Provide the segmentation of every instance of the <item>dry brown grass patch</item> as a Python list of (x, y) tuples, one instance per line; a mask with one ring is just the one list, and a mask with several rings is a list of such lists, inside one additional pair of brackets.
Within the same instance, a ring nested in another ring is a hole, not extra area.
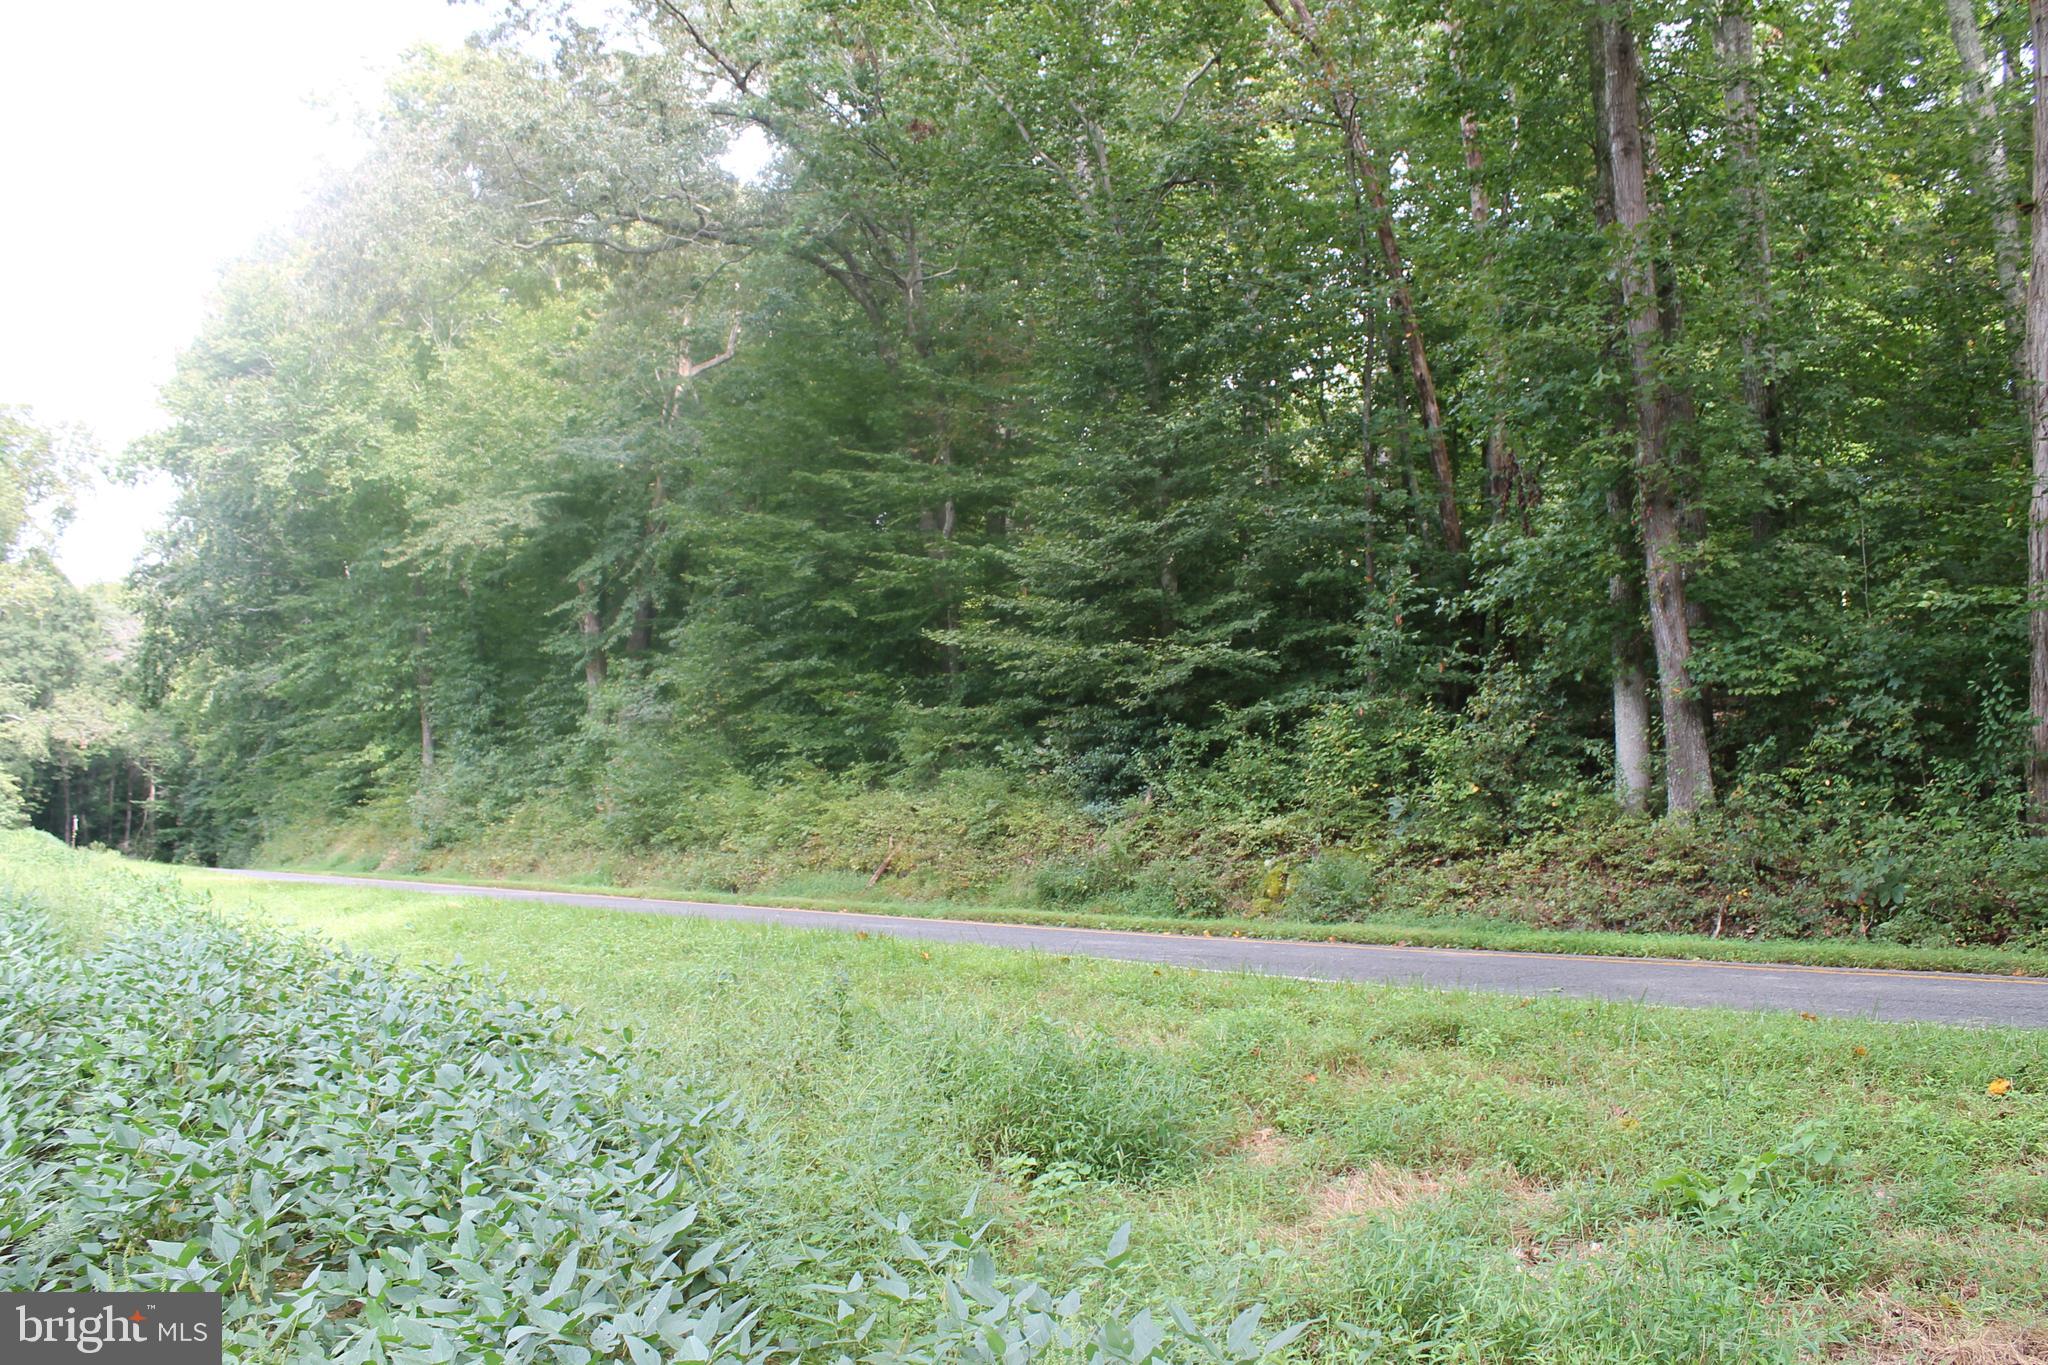
[(1399, 1167), (1376, 1161), (1327, 1176), (1307, 1193), (1307, 1210), (1276, 1233), (1297, 1243), (1321, 1240), (1347, 1222), (1398, 1211), (1430, 1199), (1480, 1186), (1497, 1193), (1506, 1207), (1509, 1237), (1518, 1245), (1532, 1245), (1535, 1239), (1529, 1224), (1554, 1205), (1554, 1192), (1505, 1168), (1474, 1168), (1458, 1165), (1435, 1171)]
[(1442, 1193), (1446, 1187), (1445, 1181), (1427, 1173), (1391, 1167), (1375, 1162), (1343, 1173), (1320, 1188), (1313, 1197), (1309, 1224), (1322, 1225), (1363, 1214), (1404, 1207), (1419, 1200)]
[(1873, 1336), (1830, 1354), (1836, 1359), (1873, 1362), (1877, 1365), (2006, 1365), (2048, 1365), (2048, 1330), (1971, 1322), (1902, 1302), (1881, 1292), (1872, 1297)]
[(1253, 1166), (1270, 1169), (1285, 1164), (1293, 1151), (1293, 1142), (1273, 1126), (1259, 1126), (1235, 1143), (1231, 1150)]

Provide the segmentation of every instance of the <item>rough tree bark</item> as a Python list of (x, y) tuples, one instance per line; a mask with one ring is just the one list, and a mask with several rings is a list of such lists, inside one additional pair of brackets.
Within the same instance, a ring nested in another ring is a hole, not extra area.
[(1635, 469), (1650, 621), (1664, 727), (1667, 810), (1677, 815), (1713, 799), (1705, 711), (1690, 669), (1692, 647), (1682, 560), (1685, 539), (1670, 446), (1676, 396), (1658, 371), (1658, 345), (1662, 329), (1639, 110), (1640, 61), (1632, 29), (1625, 13), (1600, 19), (1615, 221), (1623, 240), (1619, 271), (1637, 422)]
[[(1363, 568), (1367, 584), (1377, 584), (1377, 552), (1375, 522), (1378, 511), (1380, 455), (1375, 445), (1376, 384), (1381, 321), (1377, 301), (1369, 292), (1363, 301), (1366, 323), (1363, 330), (1364, 358), (1358, 369), (1360, 387), (1359, 444), (1364, 482), (1363, 537)], [(1354, 171), (1347, 177), (1352, 195), (1352, 219), (1361, 261), (1371, 254), (1359, 177)], [(1353, 157), (1347, 143), (1346, 154), (1348, 168)]]
[(1360, 406), (1359, 429), (1361, 473), (1364, 483), (1362, 518), (1362, 567), (1368, 585), (1377, 585), (1377, 550), (1375, 522), (1378, 498), (1379, 460), (1373, 437), (1376, 355), (1377, 309), (1368, 303), (1365, 332), (1366, 354), (1360, 369)]
[[(934, 339), (925, 306), (927, 275), (916, 218), (907, 217), (903, 229), (903, 286), (906, 333), (919, 360), (929, 367), (934, 355)], [(930, 554), (941, 563), (951, 559), (957, 524), (957, 502), (949, 492), (935, 509), (928, 507), (920, 511), (920, 529), (932, 538)], [(961, 672), (960, 648), (949, 640), (960, 624), (957, 601), (944, 572), (936, 577), (940, 628), (950, 638), (941, 647), (942, 669), (950, 679)], [(933, 391), (928, 413), (933, 448), (932, 465), (950, 471), (954, 462), (950, 414), (942, 394)]]
[[(1624, 811), (1640, 814), (1647, 810), (1652, 774), (1645, 641), (1641, 625), (1643, 606), (1637, 580), (1624, 569), (1609, 575), (1609, 598), (1618, 618), (1611, 642), (1613, 666), (1612, 693), (1613, 734), (1615, 749), (1615, 796)], [(1620, 489), (1610, 489), (1606, 496), (1609, 519), (1626, 544), (1620, 547), (1624, 553), (1634, 548), (1628, 499)]]
[(1447, 550), (1463, 553), (1465, 541), (1456, 495), (1455, 473), (1442, 420), (1442, 412), (1403, 257), (1395, 233), (1383, 182), (1363, 131), (1356, 92), (1343, 80), (1334, 60), (1320, 41), (1317, 22), (1304, 0), (1265, 0), (1265, 5), (1317, 67), (1375, 217), (1375, 233), (1389, 277), (1389, 296), (1401, 321), (1412, 378), (1428, 442), (1430, 462), (1438, 493), (1439, 517)]
[(2037, 207), (2030, 217), (2034, 263), (2025, 299), (2025, 371), (2028, 381), (2032, 474), (2027, 546), (2029, 606), (2031, 742), (2027, 765), (2028, 821), (2037, 834), (2048, 834), (2048, 267), (2048, 206), (2048, 179), (2048, 66), (2038, 54), (2048, 53), (2048, 0), (2033, 0), (2031, 16), (2032, 40), (2037, 57), (2034, 70), (2032, 197)]
[[(1494, 410), (1490, 416), (1484, 451), (1489, 500), (1495, 520), (1507, 518), (1519, 502), (1526, 530), (1526, 498), (1519, 462), (1507, 439), (1505, 422), (1500, 410), (1504, 401), (1505, 357), (1498, 333), (1500, 311), (1497, 304), (1492, 309), (1492, 328), (1486, 341), (1487, 379)], [(1491, 225), (1491, 207), (1483, 182), (1483, 157), (1477, 142), (1476, 120), (1469, 111), (1460, 116), (1460, 130), (1469, 177), (1470, 217), (1476, 232), (1484, 238)]]
[[(1608, 490), (1606, 508), (1622, 567), (1610, 575), (1608, 590), (1616, 621), (1611, 642), (1613, 736), (1615, 748), (1615, 790), (1618, 803), (1627, 811), (1640, 813), (1647, 809), (1651, 777), (1651, 756), (1642, 597), (1635, 576), (1626, 565), (1641, 553), (1630, 500), (1619, 488)], [(1597, 21), (1588, 26), (1590, 89), (1593, 117), (1593, 160), (1596, 176), (1593, 206), (1596, 222), (1604, 233), (1615, 225), (1603, 38)], [(1616, 430), (1626, 428), (1626, 414), (1616, 413)]]
[(2024, 280), (2017, 213), (2011, 186), (2006, 144), (1997, 116), (1985, 50), (1974, 7), (1975, 0), (1945, 0), (1950, 32), (1963, 69), (1964, 91), (1974, 135), (1973, 153), (1991, 212), (1995, 269), (2005, 309), (2004, 321), (2008, 337), (2017, 345), (2022, 340), (2022, 316), (2028, 305), (2028, 289)]

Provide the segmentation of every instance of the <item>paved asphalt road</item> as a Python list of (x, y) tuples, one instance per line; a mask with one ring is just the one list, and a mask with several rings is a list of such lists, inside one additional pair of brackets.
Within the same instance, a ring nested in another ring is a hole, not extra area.
[(933, 940), (1157, 963), (1214, 971), (1243, 971), (1317, 980), (1403, 984), (1532, 995), (1556, 993), (1672, 1005), (1811, 1012), (1817, 1014), (1968, 1025), (2048, 1028), (2048, 978), (1618, 958), (1482, 950), (1413, 948), (1186, 936), (798, 909), (274, 871), (220, 869), (239, 877), (557, 904)]

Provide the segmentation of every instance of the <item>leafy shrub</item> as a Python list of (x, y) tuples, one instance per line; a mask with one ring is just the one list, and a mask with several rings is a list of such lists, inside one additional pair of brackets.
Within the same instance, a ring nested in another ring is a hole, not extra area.
[[(419, 859), (434, 870), (587, 879), (614, 865), (625, 880), (723, 892), (981, 900), (1195, 918), (1244, 911), (1322, 922), (1455, 916), (1552, 928), (1638, 930), (1777, 937), (1862, 936), (1910, 945), (2048, 945), (2048, 841), (2022, 837), (2016, 821), (1990, 821), (1956, 781), (1931, 788), (1912, 806), (1898, 793), (1813, 773), (1797, 783), (1739, 768), (1721, 803), (1682, 822), (1623, 816), (1546, 719), (1540, 696), (1504, 670), (1456, 717), (1386, 699), (1328, 702), (1281, 736), (1227, 729), (1185, 735), (1150, 797), (1091, 811), (1054, 777), (971, 768), (886, 783), (791, 768), (773, 779), (712, 766), (647, 789), (661, 816), (660, 848), (626, 855), (625, 816), (564, 793), (532, 803), (449, 852)], [(363, 809), (342, 829), (270, 845), (259, 860), (287, 864), (390, 864), (393, 844), (424, 839), (415, 810)]]
[(1738, 1161), (1714, 1176), (1687, 1167), (1656, 1183), (1680, 1217), (1731, 1236), (1727, 1254), (1735, 1277), (1760, 1289), (1779, 1291), (1858, 1283), (1867, 1274), (1873, 1257), (1872, 1209), (1866, 1192), (1830, 1185), (1845, 1160), (1840, 1146), (1813, 1122), (1801, 1124), (1784, 1142)]
[(1039, 867), (1033, 875), (1032, 894), (1037, 903), (1050, 906), (1079, 908), (1121, 893), (1133, 884), (1128, 856), (1111, 849), (1079, 858), (1068, 857), (1050, 860)]
[(1685, 1168), (1658, 1181), (1657, 1188), (1667, 1194), (1675, 1212), (1709, 1225), (1725, 1225), (1784, 1201), (1832, 1173), (1842, 1159), (1840, 1147), (1811, 1122), (1798, 1127), (1783, 1143), (1737, 1162), (1719, 1176), (1705, 1174), (1695, 1168)]
[(1498, 662), (1481, 675), (1479, 688), (1460, 711), (1447, 713), (1431, 701), (1378, 692), (1350, 693), (1327, 702), (1303, 727), (1297, 742), (1302, 785), (1288, 799), (1309, 811), (1321, 832), (1340, 837), (1363, 828), (1383, 828), (1457, 848), (1498, 846), (1503, 839), (1559, 826), (1580, 809), (1589, 793), (1582, 745), (1555, 721), (1545, 696), (1522, 670)]
[(409, 974), (189, 912), (140, 905), (147, 929), (80, 959), (65, 952), (48, 921), (16, 904), (0, 912), (0, 1075), (8, 1097), (0, 1137), (0, 1287), (80, 1290), (209, 1288), (225, 1292), (229, 1348), (306, 1360), (397, 1358), (588, 1359), (588, 1354), (756, 1358), (751, 1308), (726, 1292), (749, 1258), (711, 1233), (716, 1193), (702, 1177), (708, 1147), (732, 1122), (724, 1104), (652, 1083), (625, 1060), (575, 1043), (560, 1009), (523, 1002), (463, 973)]
[(25, 824), (28, 818), (28, 811), (22, 795), (19, 778), (12, 772), (0, 768), (0, 828), (10, 828)]
[(1130, 913), (1162, 917), (1211, 918), (1223, 916), (1230, 909), (1225, 895), (1214, 874), (1199, 862), (1187, 859), (1163, 859), (1146, 864), (1132, 880), (1130, 888), (1122, 897), (1123, 907)]
[(1558, 827), (1589, 793), (1578, 745), (1558, 723), (1541, 692), (1521, 669), (1499, 663), (1483, 672), (1478, 689), (1453, 721), (1426, 735), (1424, 745), (1425, 825), (1438, 839), (1464, 847), (1498, 847), (1506, 839)]
[(1880, 1256), (1876, 1214), (1867, 1191), (1809, 1185), (1775, 1202), (1755, 1207), (1737, 1226), (1724, 1254), (1729, 1279), (1772, 1294), (1805, 1292), (1817, 1287), (1847, 1289), (1865, 1282)]
[(1426, 754), (1441, 743), (1450, 728), (1449, 718), (1429, 704), (1379, 693), (1361, 694), (1331, 700), (1306, 723), (1300, 738), (1302, 777), (1300, 798), (1323, 830), (1333, 834), (1400, 821), (1425, 781)]
[(1027, 1156), (1043, 1168), (1064, 1161), (1100, 1180), (1142, 1181), (1186, 1169), (1201, 1149), (1210, 1113), (1193, 1078), (1182, 1070), (1125, 1049), (1105, 1037), (1076, 1038), (1047, 1020), (1040, 1020), (1009, 1036), (936, 1039), (934, 1074), (940, 1092), (955, 1106), (961, 1131), (976, 1154), (991, 1161)]
[[(1159, 1315), (1146, 1308), (1125, 1320), (1116, 1317), (1092, 1327), (1080, 1318), (1081, 1297), (1076, 1290), (1058, 1296), (1034, 1281), (1000, 1275), (990, 1254), (964, 1243), (922, 1244), (901, 1232), (899, 1248), (927, 1268), (944, 1271), (941, 1293), (921, 1291), (892, 1271), (829, 1288), (833, 1312), (819, 1318), (836, 1328), (838, 1360), (863, 1350), (863, 1359), (893, 1365), (945, 1361), (1003, 1365), (1049, 1356), (1088, 1360), (1093, 1365), (1161, 1365), (1180, 1360), (1247, 1365), (1279, 1355), (1309, 1327), (1303, 1322), (1270, 1334), (1262, 1328), (1263, 1304), (1245, 1309), (1220, 1333), (1204, 1329), (1178, 1304)], [(930, 1326), (878, 1351), (874, 1347), (901, 1309), (938, 1300)], [(1129, 1222), (1118, 1228), (1104, 1254), (1085, 1263), (1092, 1270), (1115, 1273), (1132, 1258)]]
[(1375, 910), (1383, 889), (1383, 868), (1363, 858), (1340, 852), (1328, 852), (1313, 859), (1296, 874), (1287, 906), (1290, 915), (1316, 922), (1358, 921)]

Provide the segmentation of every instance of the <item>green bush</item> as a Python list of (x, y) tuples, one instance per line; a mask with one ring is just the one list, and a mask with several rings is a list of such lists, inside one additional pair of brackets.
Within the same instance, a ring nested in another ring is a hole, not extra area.
[(1083, 857), (1056, 858), (1040, 865), (1033, 874), (1032, 895), (1036, 904), (1077, 909), (1115, 896), (1131, 887), (1133, 880), (1129, 856), (1120, 851), (1107, 850)]
[(16, 774), (0, 768), (0, 829), (16, 827), (25, 824), (28, 818), (28, 811), (22, 795), (20, 781)]
[(1300, 739), (1301, 786), (1298, 797), (1321, 829), (1331, 835), (1401, 822), (1424, 784), (1427, 752), (1442, 742), (1450, 727), (1450, 719), (1431, 705), (1377, 693), (1361, 694), (1329, 701), (1304, 725)]
[(1377, 910), (1384, 885), (1384, 868), (1369, 859), (1341, 852), (1326, 852), (1312, 859), (1296, 874), (1287, 904), (1288, 915), (1316, 922), (1360, 921)]
[(1129, 890), (1121, 896), (1122, 907), (1130, 913), (1152, 916), (1187, 918), (1214, 918), (1228, 914), (1230, 906), (1214, 872), (1199, 862), (1189, 859), (1160, 859), (1144, 865), (1132, 880)]
[(0, 1076), (7, 1096), (0, 1141), (0, 1289), (223, 1291), (230, 1352), (313, 1361), (383, 1358), (536, 1360), (608, 1355), (760, 1358), (750, 1309), (726, 1288), (744, 1274), (750, 1254), (716, 1236), (718, 1192), (703, 1175), (710, 1146), (731, 1124), (724, 1104), (652, 1082), (622, 1058), (577, 1044), (560, 1009), (520, 1001), (464, 973), (408, 974), (275, 935), (244, 933), (145, 886), (128, 893), (137, 931), (83, 958), (70, 954), (45, 918), (14, 903), (0, 911)]

